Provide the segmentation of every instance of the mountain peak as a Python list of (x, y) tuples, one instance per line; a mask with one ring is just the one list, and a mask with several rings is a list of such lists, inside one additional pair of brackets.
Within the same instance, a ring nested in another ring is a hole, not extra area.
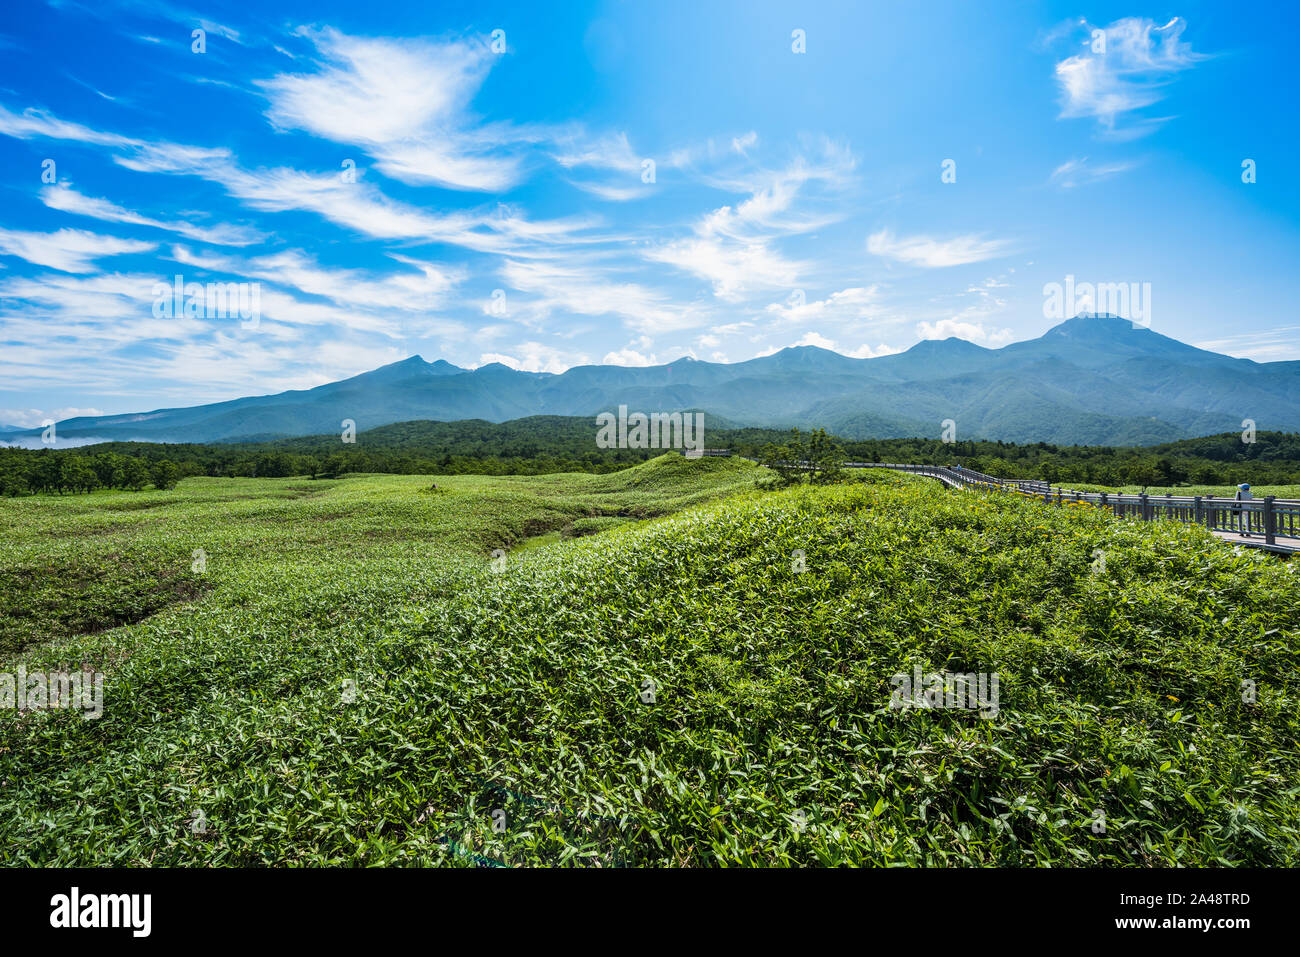
[(767, 356), (750, 361), (770, 364), (778, 368), (819, 369), (841, 368), (854, 365), (859, 361), (822, 347), (811, 345), (789, 346)]
[(362, 374), (401, 372), (408, 373), (426, 366), (425, 360), (420, 355), (414, 355), (383, 365)]
[(465, 372), (466, 370), (440, 359), (430, 363), (417, 354), (379, 367), (353, 378), (363, 378), (367, 381), (401, 381), (424, 376), (449, 376)]
[(989, 351), (984, 347), (956, 336), (952, 336), (942, 339), (921, 339), (905, 352), (915, 352), (921, 354), (929, 352), (961, 352), (968, 353)]
[(494, 361), (477, 367), (474, 371), (479, 372), (496, 372), (501, 371), (512, 372), (519, 371), (498, 361)]
[(1099, 333), (1113, 334), (1123, 334), (1148, 328), (1142, 323), (1109, 313), (1080, 313), (1072, 318), (1065, 320), (1048, 330), (1043, 336), (1087, 334), (1094, 336)]

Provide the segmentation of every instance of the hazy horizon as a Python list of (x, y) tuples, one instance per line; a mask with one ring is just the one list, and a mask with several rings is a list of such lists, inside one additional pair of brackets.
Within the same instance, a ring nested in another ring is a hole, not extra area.
[[(885, 356), (855, 357), (816, 345), (806, 344), (787, 346), (768, 350), (759, 355), (730, 362), (716, 362), (685, 355), (647, 366), (627, 367), (628, 368), (664, 368), (683, 361), (692, 361), (723, 365), (734, 365), (767, 357), (787, 350), (800, 349), (819, 349), (823, 351), (832, 352), (845, 358), (859, 358), (867, 361), (873, 358), (881, 358)], [(358, 375), (417, 359), (428, 365), (449, 361), (442, 357), (429, 358), (419, 354), (412, 354), (374, 368), (360, 371)], [(126, 415), (135, 413), (144, 414), (166, 408), (189, 408), (210, 403), (190, 403), (177, 406), (123, 409), (111, 412), (102, 412), (103, 415)], [(78, 437), (63, 440), (65, 447), (77, 447), (107, 441), (121, 441), (115, 438), (96, 438)], [(44, 446), (38, 438), (31, 441), (19, 440), (6, 442), (0, 440), (0, 447), (7, 445), (18, 447), (40, 448)], [(583, 366), (573, 366), (554, 372), (542, 372), (536, 374), (545, 375), (562, 375), (573, 369), (592, 366), (619, 367), (618, 363), (588, 363)], [(275, 389), (269, 392), (251, 393), (244, 395), (231, 395), (215, 401), (226, 401), (298, 390)], [(1014, 341), (995, 346), (986, 346), (976, 343), (971, 343), (979, 348), (991, 351), (998, 351), (1021, 342), (1031, 341), (1031, 339), (1018, 339)], [(900, 354), (926, 341), (969, 341), (955, 335), (941, 340), (918, 340), (897, 353), (887, 353), (887, 355)], [(1089, 321), (1096, 319), (1118, 319), (1122, 317), (1111, 315), (1082, 314), (1071, 319)], [(27, 429), (36, 429), (40, 422), (23, 423), (0, 420), (0, 428), (8, 426), (17, 426)], [(494, 361), (471, 367), (456, 366), (461, 372), (473, 372), (488, 366), (502, 366), (500, 362)], [(1235, 357), (1265, 366), (1269, 363), (1243, 357)], [(1130, 323), (1135, 330), (1146, 329), (1141, 323)], [(138, 441), (158, 441), (143, 435)], [(1063, 320), (1050, 327), (1054, 328), (1072, 320)]]

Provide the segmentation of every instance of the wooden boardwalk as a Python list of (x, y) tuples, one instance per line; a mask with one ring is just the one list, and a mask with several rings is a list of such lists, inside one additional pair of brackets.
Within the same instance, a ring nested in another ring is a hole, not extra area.
[(1287, 554), (1300, 552), (1300, 538), (1287, 536), (1276, 536), (1273, 544), (1267, 544), (1258, 534), (1246, 537), (1239, 533), (1231, 532), (1226, 530), (1212, 529), (1211, 534), (1223, 541), (1244, 546)]
[[(1246, 501), (1205, 496), (1186, 496), (1084, 492), (1052, 486), (1044, 481), (1005, 479), (956, 466), (930, 466), (894, 463), (847, 462), (843, 468), (879, 468), (906, 472), (934, 478), (953, 488), (992, 490), (1022, 495), (1048, 504), (1085, 503), (1112, 511), (1118, 517), (1151, 521), (1159, 519), (1201, 525), (1218, 539), (1230, 544), (1282, 554), (1300, 553), (1300, 500), (1278, 499), (1272, 496)], [(713, 454), (729, 454), (729, 450), (718, 450)]]
[(1004, 479), (958, 467), (925, 466), (885, 463), (846, 463), (845, 467), (863, 468), (870, 467), (898, 470), (935, 478), (952, 487), (989, 489), (1012, 493), (1039, 500), (1046, 504), (1085, 503), (1110, 510), (1119, 517), (1151, 521), (1159, 519), (1202, 525), (1215, 537), (1230, 544), (1284, 554), (1300, 553), (1300, 500), (1278, 499), (1272, 496), (1244, 501), (1206, 496), (1186, 496), (1083, 492), (1050, 485), (1042, 481)]

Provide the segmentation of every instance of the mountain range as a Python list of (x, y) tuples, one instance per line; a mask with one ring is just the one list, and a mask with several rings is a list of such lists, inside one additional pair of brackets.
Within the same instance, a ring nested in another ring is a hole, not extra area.
[[(470, 370), (416, 356), (313, 389), (131, 414), (71, 418), (57, 423), (58, 445), (117, 440), (165, 442), (232, 442), (340, 432), (346, 418), (360, 431), (400, 421), (484, 419), (495, 423), (535, 415), (591, 416), (626, 405), (631, 412), (704, 410), (735, 425), (821, 427), (846, 438), (939, 437), (944, 419), (956, 422), (956, 437), (1062, 444), (1148, 445), (1243, 428), (1243, 419), (1253, 419), (1258, 429), (1300, 431), (1300, 361), (1258, 362), (1199, 349), (1112, 315), (1083, 315), (1064, 321), (1037, 338), (990, 349), (957, 338), (921, 341), (904, 352), (873, 358), (852, 358), (812, 346), (791, 347), (764, 357), (727, 365), (687, 358), (651, 367), (581, 365), (559, 374), (518, 371), (497, 363)], [(30, 445), (42, 430), (4, 428), (5, 441)]]

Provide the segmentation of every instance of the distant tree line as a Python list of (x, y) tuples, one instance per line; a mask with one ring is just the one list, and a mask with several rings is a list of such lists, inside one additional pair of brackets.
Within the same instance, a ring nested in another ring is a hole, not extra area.
[(39, 493), (65, 494), (110, 489), (174, 488), (180, 479), (191, 476), (275, 478), (299, 476), (325, 480), (349, 473), (526, 475), (565, 472), (614, 472), (663, 453), (659, 450), (612, 450), (572, 457), (541, 453), (525, 458), (440, 453), (420, 454), (382, 450), (354, 449), (322, 455), (280, 451), (251, 451), (240, 446), (156, 445), (145, 443), (110, 443), (114, 451), (98, 451), (106, 446), (90, 446), (72, 450), (0, 448), (0, 495), (11, 496)]
[[(664, 450), (598, 449), (594, 443), (595, 427), (591, 418), (536, 417), (498, 424), (483, 422), (407, 422), (358, 433), (355, 444), (344, 444), (337, 435), (236, 444), (168, 444), (116, 442), (63, 450), (0, 448), (0, 495), (63, 494), (109, 489), (171, 488), (188, 476), (333, 478), (346, 473), (530, 475), (574, 471), (598, 473), (616, 471), (660, 454)], [(773, 429), (710, 428), (706, 445), (773, 463), (790, 481), (805, 474), (793, 464), (813, 460), (817, 481), (840, 460), (959, 465), (1002, 477), (1043, 479), (1050, 482), (1122, 486), (1228, 485), (1244, 481), (1257, 485), (1300, 484), (1300, 434), (1259, 431), (1255, 443), (1244, 443), (1236, 432), (1149, 447), (1064, 446), (973, 440), (945, 443), (935, 439), (841, 440), (818, 430), (806, 436)]]
[(163, 457), (147, 458), (108, 452), (81, 454), (69, 451), (2, 449), (0, 453), (0, 495), (13, 496), (34, 493), (78, 493), (111, 488), (137, 491), (149, 486), (159, 489), (173, 489), (185, 472), (174, 462)]

